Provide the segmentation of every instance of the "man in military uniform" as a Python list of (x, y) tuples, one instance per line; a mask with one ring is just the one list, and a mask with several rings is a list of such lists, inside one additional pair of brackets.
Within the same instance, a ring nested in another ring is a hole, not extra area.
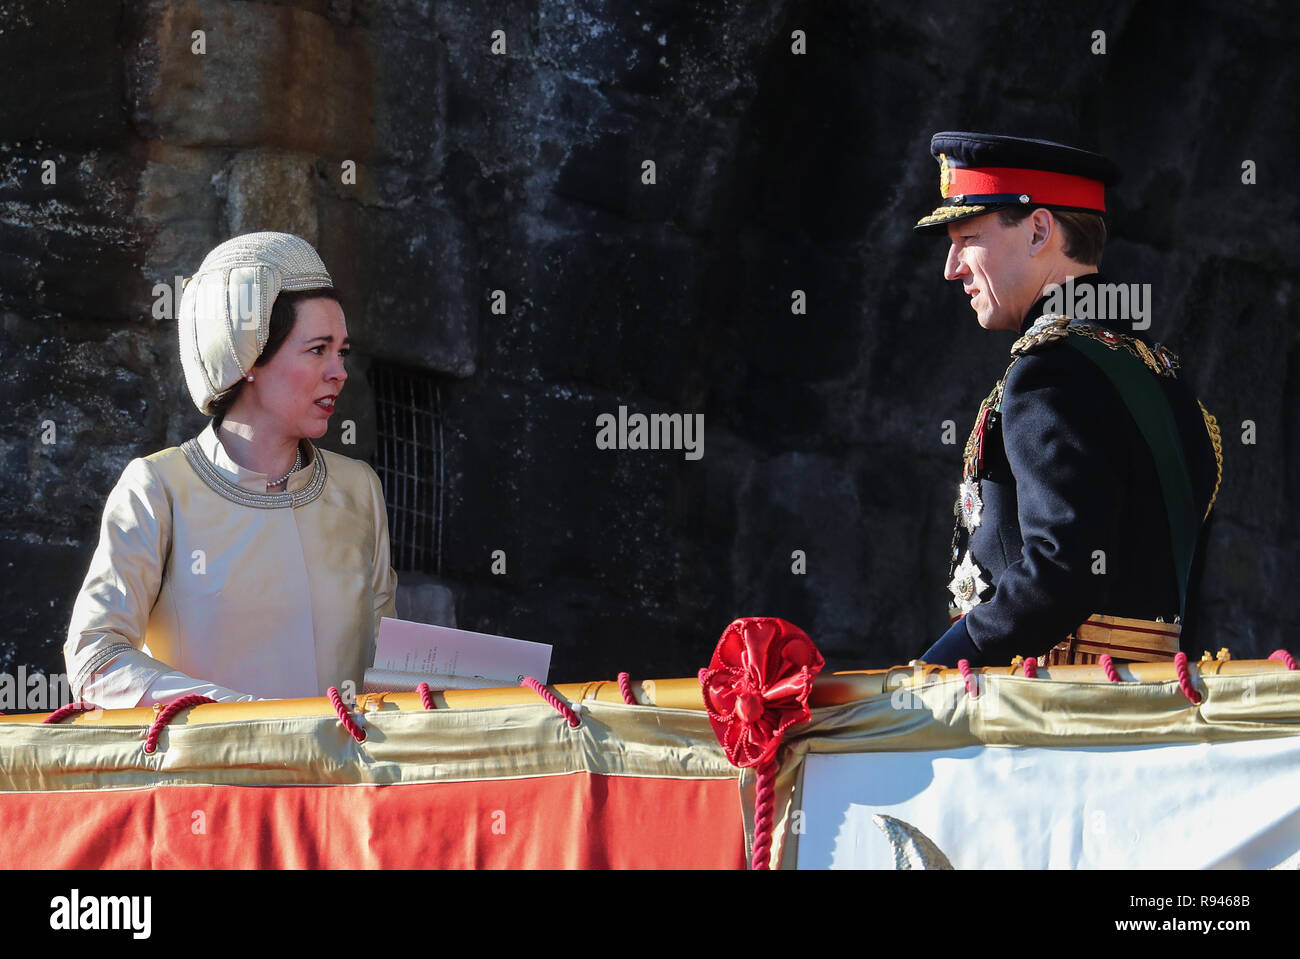
[(1133, 317), (1105, 315), (1118, 298), (1098, 271), (1104, 239), (1105, 188), (1117, 180), (1117, 169), (1105, 157), (1048, 141), (949, 131), (934, 135), (930, 150), (940, 164), (941, 205), (918, 222), (916, 230), (947, 233), (950, 242), (944, 279), (960, 281), (982, 328), (1017, 332), (1006, 371), (981, 406), (965, 450), (950, 559), (950, 629), (920, 658), (950, 666), (965, 658), (972, 666), (1007, 664), (1015, 655), (1048, 657), (1049, 662), (1095, 662), (1103, 652), (1118, 660), (1169, 660), (1178, 650), (1179, 622), (1186, 612), (1193, 558), (1222, 475), (1217, 426), (1180, 378), (1178, 358), (1134, 329)]

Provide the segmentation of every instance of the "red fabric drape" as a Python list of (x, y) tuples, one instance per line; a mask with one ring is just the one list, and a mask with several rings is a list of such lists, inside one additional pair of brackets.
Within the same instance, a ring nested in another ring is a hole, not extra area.
[(738, 791), (734, 780), (662, 779), (576, 774), (532, 778), (424, 784), (254, 787), (207, 785), (92, 791), (0, 794), (0, 834), (5, 836), (4, 866), (17, 868), (744, 868), (745, 848)]

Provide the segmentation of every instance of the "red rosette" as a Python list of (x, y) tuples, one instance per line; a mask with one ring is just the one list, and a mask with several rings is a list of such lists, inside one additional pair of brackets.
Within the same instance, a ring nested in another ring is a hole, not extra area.
[(808, 700), (815, 677), (826, 663), (806, 632), (779, 617), (748, 617), (734, 620), (722, 633), (709, 667), (699, 673), (703, 697), (711, 725), (730, 762), (741, 768), (758, 765), (773, 760), (788, 727), (810, 719)]

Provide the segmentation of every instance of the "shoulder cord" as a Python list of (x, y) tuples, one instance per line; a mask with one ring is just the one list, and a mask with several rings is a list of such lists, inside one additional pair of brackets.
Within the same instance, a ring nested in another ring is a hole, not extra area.
[(1223, 469), (1222, 443), (1220, 430), (1215, 417), (1198, 401), (1198, 405), (1202, 413), (1215, 456), (1216, 464), (1216, 481), (1204, 518), (1208, 518), (1216, 499), (1222, 481)]

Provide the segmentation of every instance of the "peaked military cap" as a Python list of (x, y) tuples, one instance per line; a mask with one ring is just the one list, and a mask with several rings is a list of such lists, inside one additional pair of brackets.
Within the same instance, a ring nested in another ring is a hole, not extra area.
[(916, 231), (944, 229), (948, 223), (1023, 204), (1053, 210), (1105, 214), (1105, 189), (1119, 180), (1118, 168), (1104, 156), (1051, 141), (969, 132), (939, 132), (932, 137), (931, 152), (940, 165), (940, 191), (944, 203), (916, 223)]

